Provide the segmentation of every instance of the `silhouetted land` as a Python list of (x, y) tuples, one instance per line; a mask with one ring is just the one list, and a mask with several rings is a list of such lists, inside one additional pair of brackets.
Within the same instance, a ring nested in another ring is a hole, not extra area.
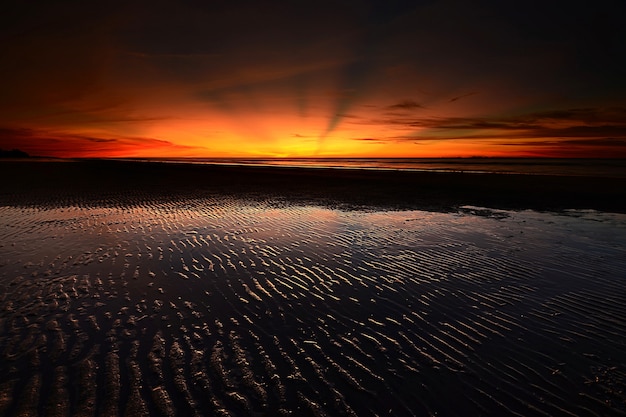
[(28, 158), (30, 155), (27, 153), (18, 149), (6, 150), (0, 149), (0, 158)]
[(195, 195), (230, 194), (272, 201), (279, 205), (281, 200), (298, 201), (347, 208), (410, 208), (447, 211), (462, 205), (474, 205), (506, 209), (535, 209), (540, 210), (593, 209), (626, 213), (626, 179), (612, 178), (535, 175), (416, 172), (269, 167), (242, 167), (103, 160), (83, 160), (67, 162), (28, 161), (16, 160), (0, 163), (0, 175), (5, 179), (0, 186), (0, 199), (10, 199), (12, 204), (55, 203), (65, 204), (77, 194), (96, 203), (106, 205), (126, 196), (134, 199), (142, 195), (161, 198), (182, 198)]

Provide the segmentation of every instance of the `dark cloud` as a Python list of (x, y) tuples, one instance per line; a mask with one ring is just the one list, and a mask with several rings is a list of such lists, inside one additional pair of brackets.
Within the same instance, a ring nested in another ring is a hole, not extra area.
[(526, 116), (527, 119), (536, 120), (566, 120), (589, 123), (593, 123), (597, 122), (626, 123), (626, 107), (608, 107), (606, 108), (579, 108), (554, 110), (532, 113)]
[(478, 94), (478, 92), (472, 92), (468, 93), (456, 96), (450, 99), (449, 102), (454, 102), (460, 100), (460, 99), (472, 96), (476, 94)]
[(481, 142), (509, 149), (514, 153), (521, 149), (527, 155), (558, 157), (601, 157), (626, 158), (626, 107), (589, 107), (542, 111), (525, 113), (514, 116), (494, 118), (424, 117), (387, 117), (376, 120), (369, 120), (370, 124), (387, 126), (400, 132), (413, 131), (380, 138), (379, 141), (388, 143), (403, 142), (421, 145), (449, 141)]
[(498, 144), (505, 147), (523, 149), (529, 154), (537, 156), (548, 157), (593, 158), (610, 158), (621, 159), (626, 158), (626, 138), (585, 138), (583, 139), (549, 140), (523, 140), (502, 142)]
[(560, 142), (565, 145), (572, 144), (580, 145), (603, 146), (607, 146), (612, 147), (616, 146), (621, 147), (626, 147), (626, 138), (599, 138), (597, 139), (568, 140)]
[(75, 138), (98, 143), (115, 143), (119, 141), (117, 139), (107, 138), (83, 137), (85, 136), (75, 136)]
[(391, 105), (386, 108), (389, 110), (401, 110), (410, 111), (424, 108), (425, 107), (415, 101), (411, 100), (404, 100), (392, 105)]
[[(533, 146), (539, 147), (543, 147), (547, 146), (552, 147), (569, 147), (573, 146), (598, 147), (618, 147), (616, 148), (626, 147), (626, 138), (590, 138), (588, 139), (579, 139), (557, 140), (536, 141), (532, 141)], [(501, 142), (500, 145), (513, 146), (528, 146), (530, 142), (526, 141), (527, 142)]]
[(123, 136), (111, 138), (105, 138), (26, 128), (0, 128), (0, 147), (9, 149), (18, 148), (27, 152), (31, 155), (42, 156), (87, 157), (100, 155), (109, 156), (130, 156), (140, 154), (145, 151), (157, 150), (164, 151), (190, 151), (200, 149), (195, 147), (180, 145), (162, 139), (142, 137), (127, 137)]
[(495, 118), (423, 117), (419, 118), (403, 117), (390, 117), (371, 120), (367, 123), (375, 125), (387, 125), (410, 129), (421, 129), (410, 138), (426, 138), (430, 136), (437, 139), (488, 138), (498, 137), (511, 138), (525, 137), (530, 138), (563, 138), (626, 137), (626, 108), (618, 107), (610, 108), (591, 108), (556, 110), (529, 113), (511, 117)]

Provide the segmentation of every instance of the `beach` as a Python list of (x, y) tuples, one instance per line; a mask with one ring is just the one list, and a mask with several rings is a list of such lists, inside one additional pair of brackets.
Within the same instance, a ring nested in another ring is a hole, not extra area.
[(2, 161), (0, 169), (0, 291), (0, 415), (39, 415), (404, 416), (439, 415), (597, 416), (626, 414), (626, 179), (614, 178), (507, 174), (221, 166), (147, 162), (92, 160), (64, 162)]
[(334, 169), (330, 168), (299, 168), (275, 166), (239, 166), (109, 160), (5, 161), (0, 164), (0, 172), (5, 180), (0, 191), (9, 204), (67, 204), (78, 197), (96, 204), (106, 204), (109, 197), (112, 205), (120, 201), (131, 204), (138, 198), (185, 198), (198, 195), (227, 195), (253, 199), (297, 202), (359, 208), (411, 208), (447, 211), (462, 205), (473, 205), (507, 209), (559, 210), (568, 209), (592, 209), (622, 213), (626, 211), (626, 177), (595, 176), (592, 170), (585, 176), (542, 175), (384, 170)]

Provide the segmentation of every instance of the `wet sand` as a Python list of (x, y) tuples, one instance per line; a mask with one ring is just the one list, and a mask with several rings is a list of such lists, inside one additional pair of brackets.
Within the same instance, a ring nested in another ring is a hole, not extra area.
[(71, 162), (5, 161), (0, 162), (0, 175), (8, 180), (0, 186), (0, 197), (9, 198), (14, 204), (66, 204), (77, 195), (99, 204), (116, 203), (120, 200), (129, 201), (139, 198), (185, 198), (190, 193), (194, 195), (224, 194), (249, 198), (296, 201), (345, 207), (411, 208), (449, 210), (466, 204), (507, 209), (561, 210), (566, 209), (593, 209), (626, 213), (626, 178), (538, 175), (384, 171), (273, 167), (202, 165), (95, 160)]
[[(614, 205), (624, 191), (606, 186), (579, 187), (596, 181), (560, 179), (561, 200), (555, 198), (557, 180), (459, 175), (346, 172), (338, 177), (328, 170), (243, 169), (98, 161), (85, 163), (20, 163), (2, 164), (3, 175), (16, 179), (0, 186), (0, 391), (0, 415), (213, 415), (236, 416), (281, 415), (314, 416), (620, 415), (626, 412), (626, 216), (617, 212), (590, 210)], [(540, 186), (546, 197), (530, 192)], [(519, 184), (505, 193), (504, 184)]]

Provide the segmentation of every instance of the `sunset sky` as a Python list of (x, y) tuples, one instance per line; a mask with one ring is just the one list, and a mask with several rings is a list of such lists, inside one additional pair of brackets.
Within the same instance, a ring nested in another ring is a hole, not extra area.
[(317, 156), (420, 157), (485, 156), (626, 157), (626, 12), (620, 2), (522, 1), (279, 1), (57, 1), (41, 2), (7, 1), (0, 8), (0, 149), (18, 148), (34, 155), (66, 157), (294, 157)]

